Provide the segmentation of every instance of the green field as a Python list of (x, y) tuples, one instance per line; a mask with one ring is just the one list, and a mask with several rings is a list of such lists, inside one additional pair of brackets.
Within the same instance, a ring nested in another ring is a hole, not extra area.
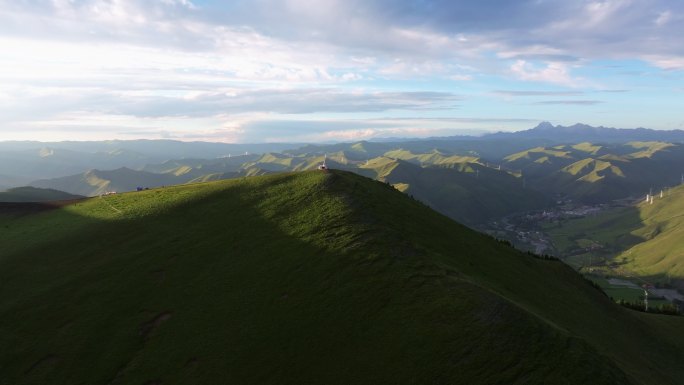
[(562, 225), (547, 225), (545, 231), (552, 237), (554, 245), (562, 256), (572, 255), (587, 245), (587, 241), (602, 245), (602, 249), (591, 252), (595, 258), (604, 258), (617, 264), (614, 268), (626, 274), (633, 274), (660, 283), (684, 282), (684, 217), (684, 187), (680, 186), (663, 192), (663, 199), (657, 193), (653, 204), (642, 202), (634, 207), (618, 208), (607, 211), (597, 216), (564, 221)]
[(617, 208), (602, 212), (600, 215), (575, 219), (563, 220), (562, 225), (554, 224), (545, 226), (545, 230), (552, 238), (555, 246), (562, 254), (566, 254), (574, 248), (582, 248), (587, 246), (590, 242), (602, 245), (605, 253), (611, 253), (631, 246), (644, 240), (631, 233), (642, 226), (642, 219), (635, 208)]
[(537, 259), (458, 224), (383, 183), (342, 171), (313, 171), (170, 187), (84, 200), (69, 206), (30, 214), (13, 212), (0, 216), (0, 384), (451, 384), (455, 383), (550, 384), (684, 384), (684, 318), (638, 313), (618, 306), (569, 267), (556, 261)]
[[(631, 287), (627, 287), (624, 285), (612, 284), (608, 282), (608, 280), (595, 274), (588, 274), (586, 277), (599, 285), (607, 295), (615, 300), (615, 301), (622, 300), (630, 302), (643, 302), (644, 298), (644, 294), (643, 289)], [(649, 306), (658, 307), (656, 306), (669, 304), (669, 301), (662, 299), (657, 299), (649, 298)], [(634, 284), (638, 286), (638, 282)]]

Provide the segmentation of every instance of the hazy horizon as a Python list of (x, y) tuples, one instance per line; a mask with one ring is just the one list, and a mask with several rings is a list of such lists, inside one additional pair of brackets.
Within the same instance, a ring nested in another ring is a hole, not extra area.
[[(318, 144), (322, 145), (331, 144), (349, 143), (357, 141), (383, 142), (400, 141), (417, 141), (435, 139), (442, 139), (463, 137), (486, 138), (488, 135), (500, 133), (517, 133), (533, 129), (542, 124), (549, 123), (556, 127), (562, 126), (545, 121), (536, 125), (521, 129), (505, 130), (452, 130), (451, 135), (439, 136), (417, 136), (413, 137), (391, 136), (381, 136), (362, 138), (355, 138), (335, 140), (320, 141), (259, 141), (247, 142), (237, 141), (203, 140), (183, 138), (135, 138), (137, 139), (125, 138), (121, 139), (115, 138), (95, 140), (91, 139), (76, 139), (56, 140), (52, 141), (48, 140), (33, 139), (19, 140), (0, 140), (0, 143), (25, 142), (53, 143), (70, 142), (98, 142), (102, 141), (106, 142), (143, 140), (150, 141), (160, 140), (184, 142), (230, 144), (240, 145), (261, 144)], [(596, 128), (619, 129), (623, 130), (650, 129), (648, 127), (608, 127), (600, 126), (596, 127), (579, 122), (572, 125), (561, 127), (568, 127), (576, 125), (584, 125)], [(667, 131), (663, 129), (651, 129), (654, 131)], [(684, 131), (681, 129), (675, 129), (675, 131)]]

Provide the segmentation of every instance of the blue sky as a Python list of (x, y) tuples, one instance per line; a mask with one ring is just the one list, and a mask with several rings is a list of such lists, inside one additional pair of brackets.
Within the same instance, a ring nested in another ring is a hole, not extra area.
[(360, 140), (378, 137), (425, 137), (527, 129), (544, 120), (559, 124), (581, 123), (627, 128), (684, 129), (684, 2), (657, 0), (562, 1), (548, 0), (495, 1), (399, 0), (254, 0), (250, 1), (186, 0), (0, 0), (0, 140), (81, 140), (157, 138), (235, 142)]

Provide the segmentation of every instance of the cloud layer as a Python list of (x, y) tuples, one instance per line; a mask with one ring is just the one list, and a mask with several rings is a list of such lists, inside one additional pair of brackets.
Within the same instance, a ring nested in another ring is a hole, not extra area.
[[(538, 118), (569, 124), (579, 119), (588, 123), (678, 128), (682, 124), (671, 110), (670, 93), (680, 94), (684, 64), (684, 5), (662, 0), (547, 1), (485, 1), (319, 0), (192, 1), (188, 0), (29, 0), (20, 2), (0, 1), (0, 139), (34, 139), (170, 137), (232, 141), (348, 139), (353, 136), (415, 136), (456, 133), (465, 130), (494, 130), (522, 128)], [(658, 116), (639, 116), (633, 107), (652, 94), (661, 99), (646, 102), (659, 106)]]

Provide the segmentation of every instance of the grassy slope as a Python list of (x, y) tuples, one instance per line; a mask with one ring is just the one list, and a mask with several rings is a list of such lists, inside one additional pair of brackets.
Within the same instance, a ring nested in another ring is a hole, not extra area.
[(527, 175), (543, 175), (552, 172), (573, 162), (576, 158), (574, 151), (563, 148), (556, 148), (536, 147), (531, 149), (512, 154), (503, 158), (506, 168), (516, 170), (520, 170)]
[(160, 164), (149, 164), (142, 168), (142, 171), (157, 173), (170, 173), (182, 168), (189, 168), (197, 171), (218, 172), (238, 171), (244, 163), (253, 161), (257, 159), (262, 155), (237, 155), (230, 157), (225, 157), (214, 159), (199, 159), (189, 158), (169, 160)]
[(444, 154), (437, 150), (436, 149), (426, 153), (413, 153), (409, 150), (397, 149), (398, 150), (389, 151), (383, 155), (386, 157), (404, 160), (421, 165), (453, 165), (480, 164), (478, 157), (468, 156), (464, 156), (449, 154)]
[(543, 191), (567, 194), (574, 199), (589, 202), (602, 202), (641, 194), (651, 187), (658, 188), (673, 184), (678, 180), (680, 171), (673, 168), (672, 164), (680, 164), (684, 158), (684, 146), (662, 142), (637, 142), (600, 146), (585, 142), (573, 145), (560, 145), (552, 147), (538, 147), (507, 156), (504, 160), (506, 168), (522, 171), (529, 179), (529, 185)]
[(376, 173), (370, 176), (397, 186), (401, 191), (413, 196), (440, 212), (460, 222), (470, 225), (476, 225), (492, 218), (503, 216), (519, 211), (539, 209), (549, 206), (552, 202), (539, 192), (522, 188), (521, 180), (505, 172), (499, 171), (480, 164), (467, 162), (452, 164), (443, 164), (439, 166), (421, 167), (408, 161), (394, 160), (385, 157), (374, 159), (359, 168), (363, 170), (372, 170)]
[(637, 274), (663, 280), (671, 278), (684, 280), (684, 185), (668, 191), (662, 200), (657, 195), (653, 204), (640, 203), (637, 208), (623, 208), (610, 211), (599, 216), (570, 221), (564, 227), (551, 230), (556, 243), (566, 250), (576, 243), (577, 239), (586, 238), (594, 240), (604, 245), (609, 256), (618, 261), (627, 261), (623, 267)]
[(390, 384), (411, 383), (625, 383), (624, 373), (635, 383), (683, 383), (682, 318), (638, 314), (616, 306), (567, 267), (559, 262), (536, 260), (459, 225), (386, 186), (349, 173), (308, 172), (183, 186), (91, 199), (68, 207), (31, 216), (0, 218), (0, 339), (0, 366), (0, 384), (126, 384), (261, 383)]

